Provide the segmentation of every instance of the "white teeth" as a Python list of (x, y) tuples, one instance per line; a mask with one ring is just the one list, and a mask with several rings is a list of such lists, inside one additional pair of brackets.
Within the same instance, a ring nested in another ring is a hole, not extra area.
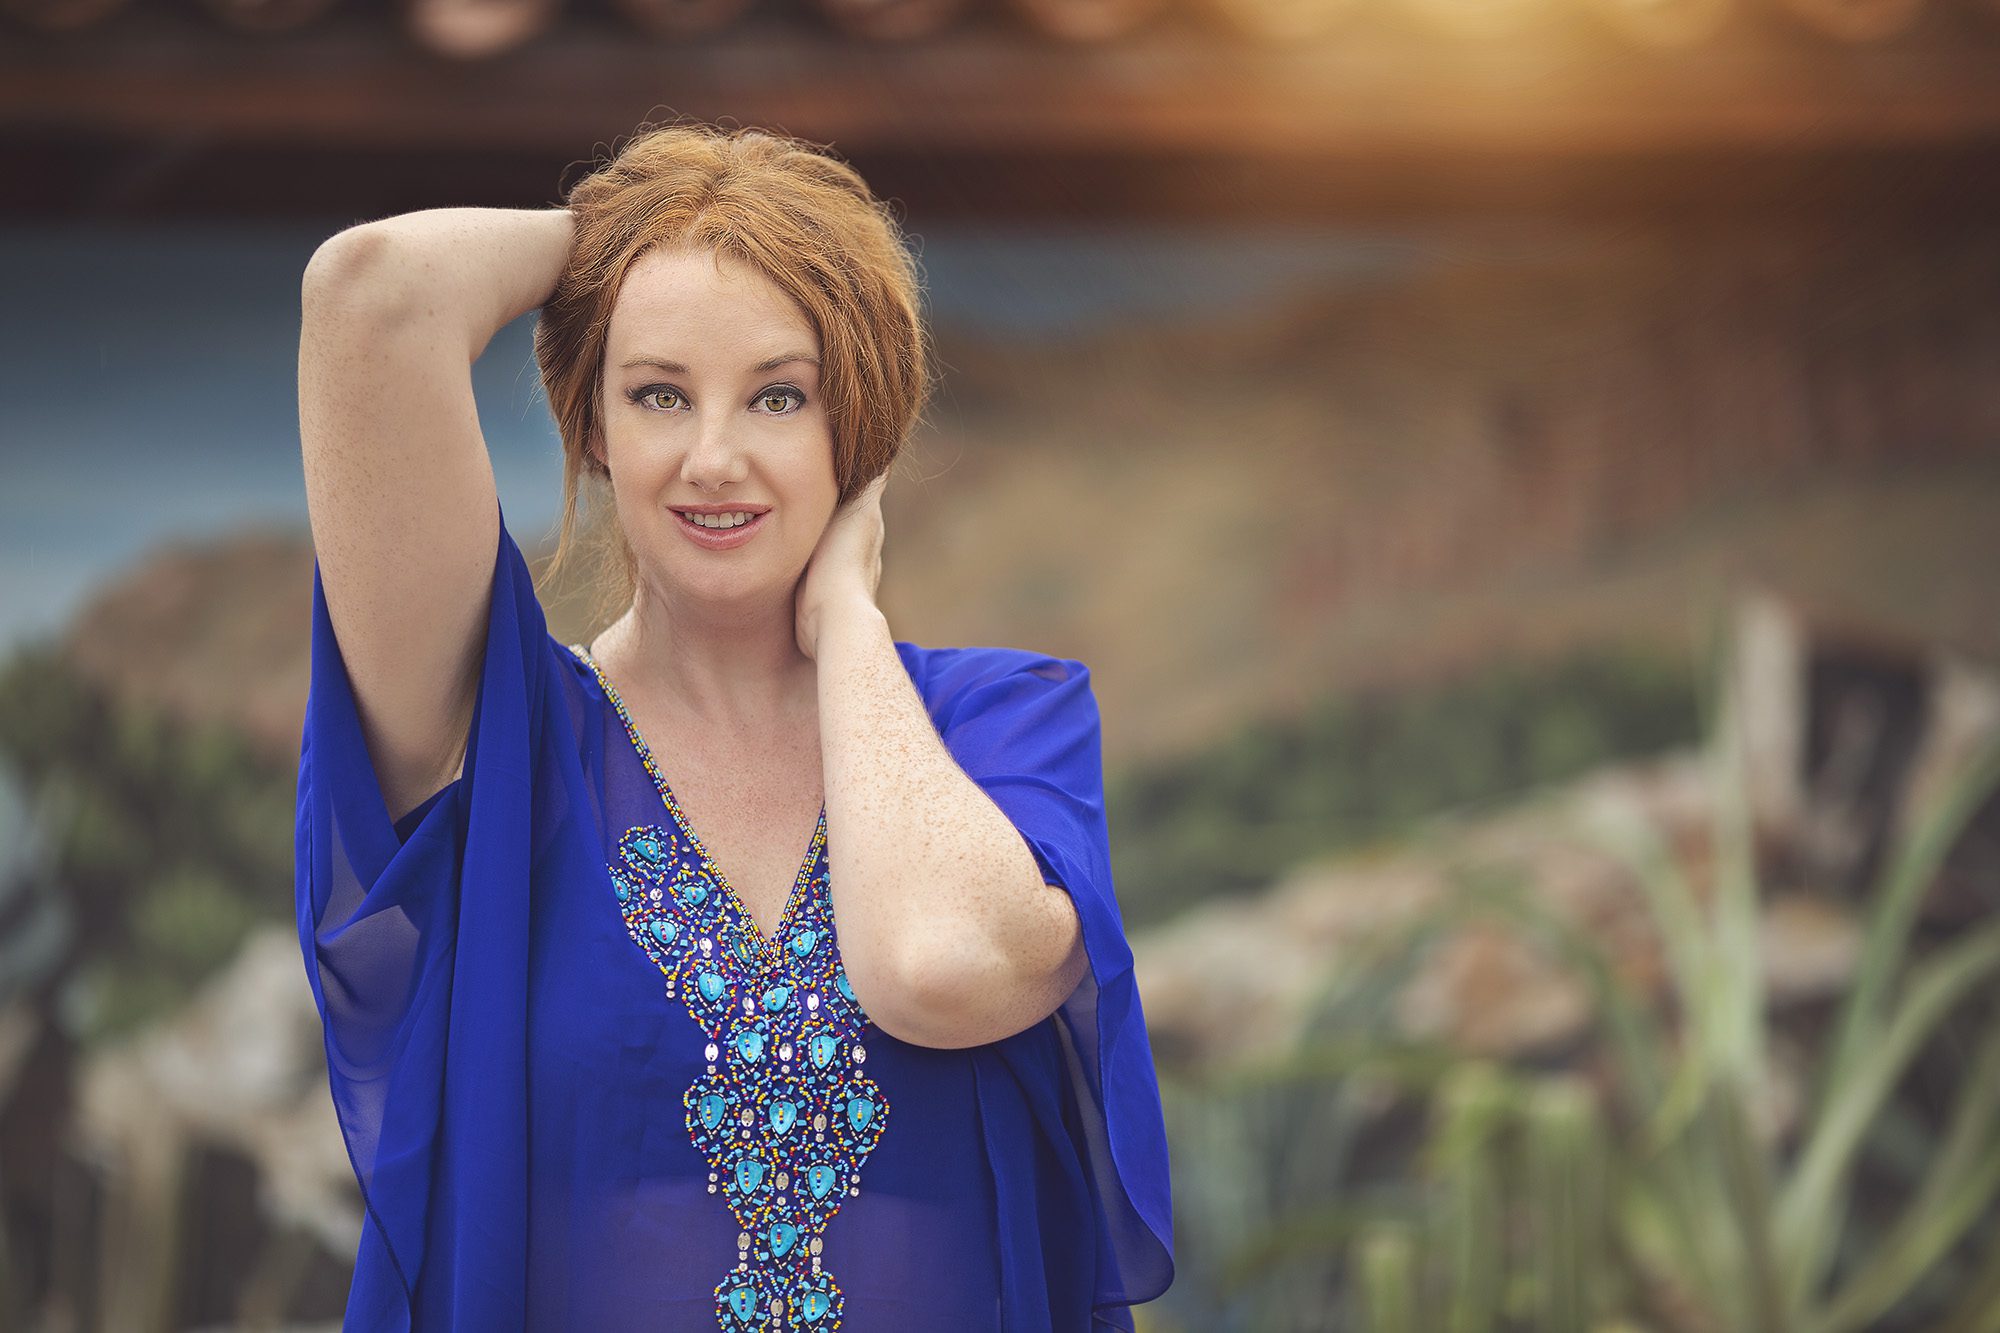
[(683, 511), (677, 511), (682, 513), (683, 518), (699, 526), (716, 529), (724, 529), (736, 527), (748, 522), (754, 516), (748, 512), (740, 511), (725, 514), (713, 515), (688, 514)]

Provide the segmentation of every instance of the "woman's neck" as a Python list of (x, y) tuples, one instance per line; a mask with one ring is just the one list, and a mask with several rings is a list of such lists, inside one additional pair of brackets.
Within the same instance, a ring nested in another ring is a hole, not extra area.
[(693, 722), (723, 732), (759, 732), (817, 707), (815, 663), (798, 647), (792, 600), (753, 607), (684, 599), (670, 607), (642, 592), (628, 611), (599, 635), (590, 652), (607, 670), (648, 699), (667, 699)]

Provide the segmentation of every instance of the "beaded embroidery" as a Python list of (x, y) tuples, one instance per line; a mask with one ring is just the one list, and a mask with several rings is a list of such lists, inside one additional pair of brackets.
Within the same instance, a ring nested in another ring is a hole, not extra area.
[(722, 1192), (739, 1225), (737, 1265), (715, 1287), (717, 1321), (733, 1333), (836, 1330), (843, 1316), (843, 1292), (821, 1265), (824, 1230), (847, 1196), (859, 1196), (861, 1166), (880, 1138), (889, 1108), (879, 1086), (864, 1074), (863, 1013), (840, 960), (827, 888), (825, 806), (773, 939), (766, 939), (689, 826), (622, 700), (583, 645), (569, 647), (592, 670), (662, 798), (669, 821), (627, 829), (608, 868), (628, 932), (664, 974), (667, 998), (681, 1000), (706, 1036), (707, 1070), (683, 1094), (686, 1129), (710, 1165), (708, 1192)]

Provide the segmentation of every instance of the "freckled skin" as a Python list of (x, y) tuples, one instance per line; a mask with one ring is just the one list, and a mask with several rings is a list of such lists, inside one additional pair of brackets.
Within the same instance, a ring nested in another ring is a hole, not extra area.
[[(895, 651), (892, 634), (863, 576), (866, 540), (824, 543), (814, 559), (846, 559), (846, 589), (820, 604), (814, 655), (819, 667), (820, 726), (826, 789), (830, 894), (850, 980), (864, 1009), (887, 1033), (917, 1044), (951, 1049), (998, 1040), (1041, 1021), (1072, 993), (1087, 968), (1076, 911), (1066, 891), (1044, 883), (1032, 853), (1012, 823), (953, 760)], [(835, 522), (873, 525), (879, 546), (879, 502), (863, 494), (854, 513)]]

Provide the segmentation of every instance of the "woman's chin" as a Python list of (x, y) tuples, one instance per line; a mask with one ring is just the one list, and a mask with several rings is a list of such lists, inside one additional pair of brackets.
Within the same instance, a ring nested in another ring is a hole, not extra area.
[(712, 553), (681, 551), (672, 553), (672, 558), (652, 562), (651, 585), (684, 602), (718, 607), (753, 606), (766, 601), (790, 604), (804, 575), (806, 561), (788, 562), (780, 569), (776, 560), (741, 561), (716, 559)]

